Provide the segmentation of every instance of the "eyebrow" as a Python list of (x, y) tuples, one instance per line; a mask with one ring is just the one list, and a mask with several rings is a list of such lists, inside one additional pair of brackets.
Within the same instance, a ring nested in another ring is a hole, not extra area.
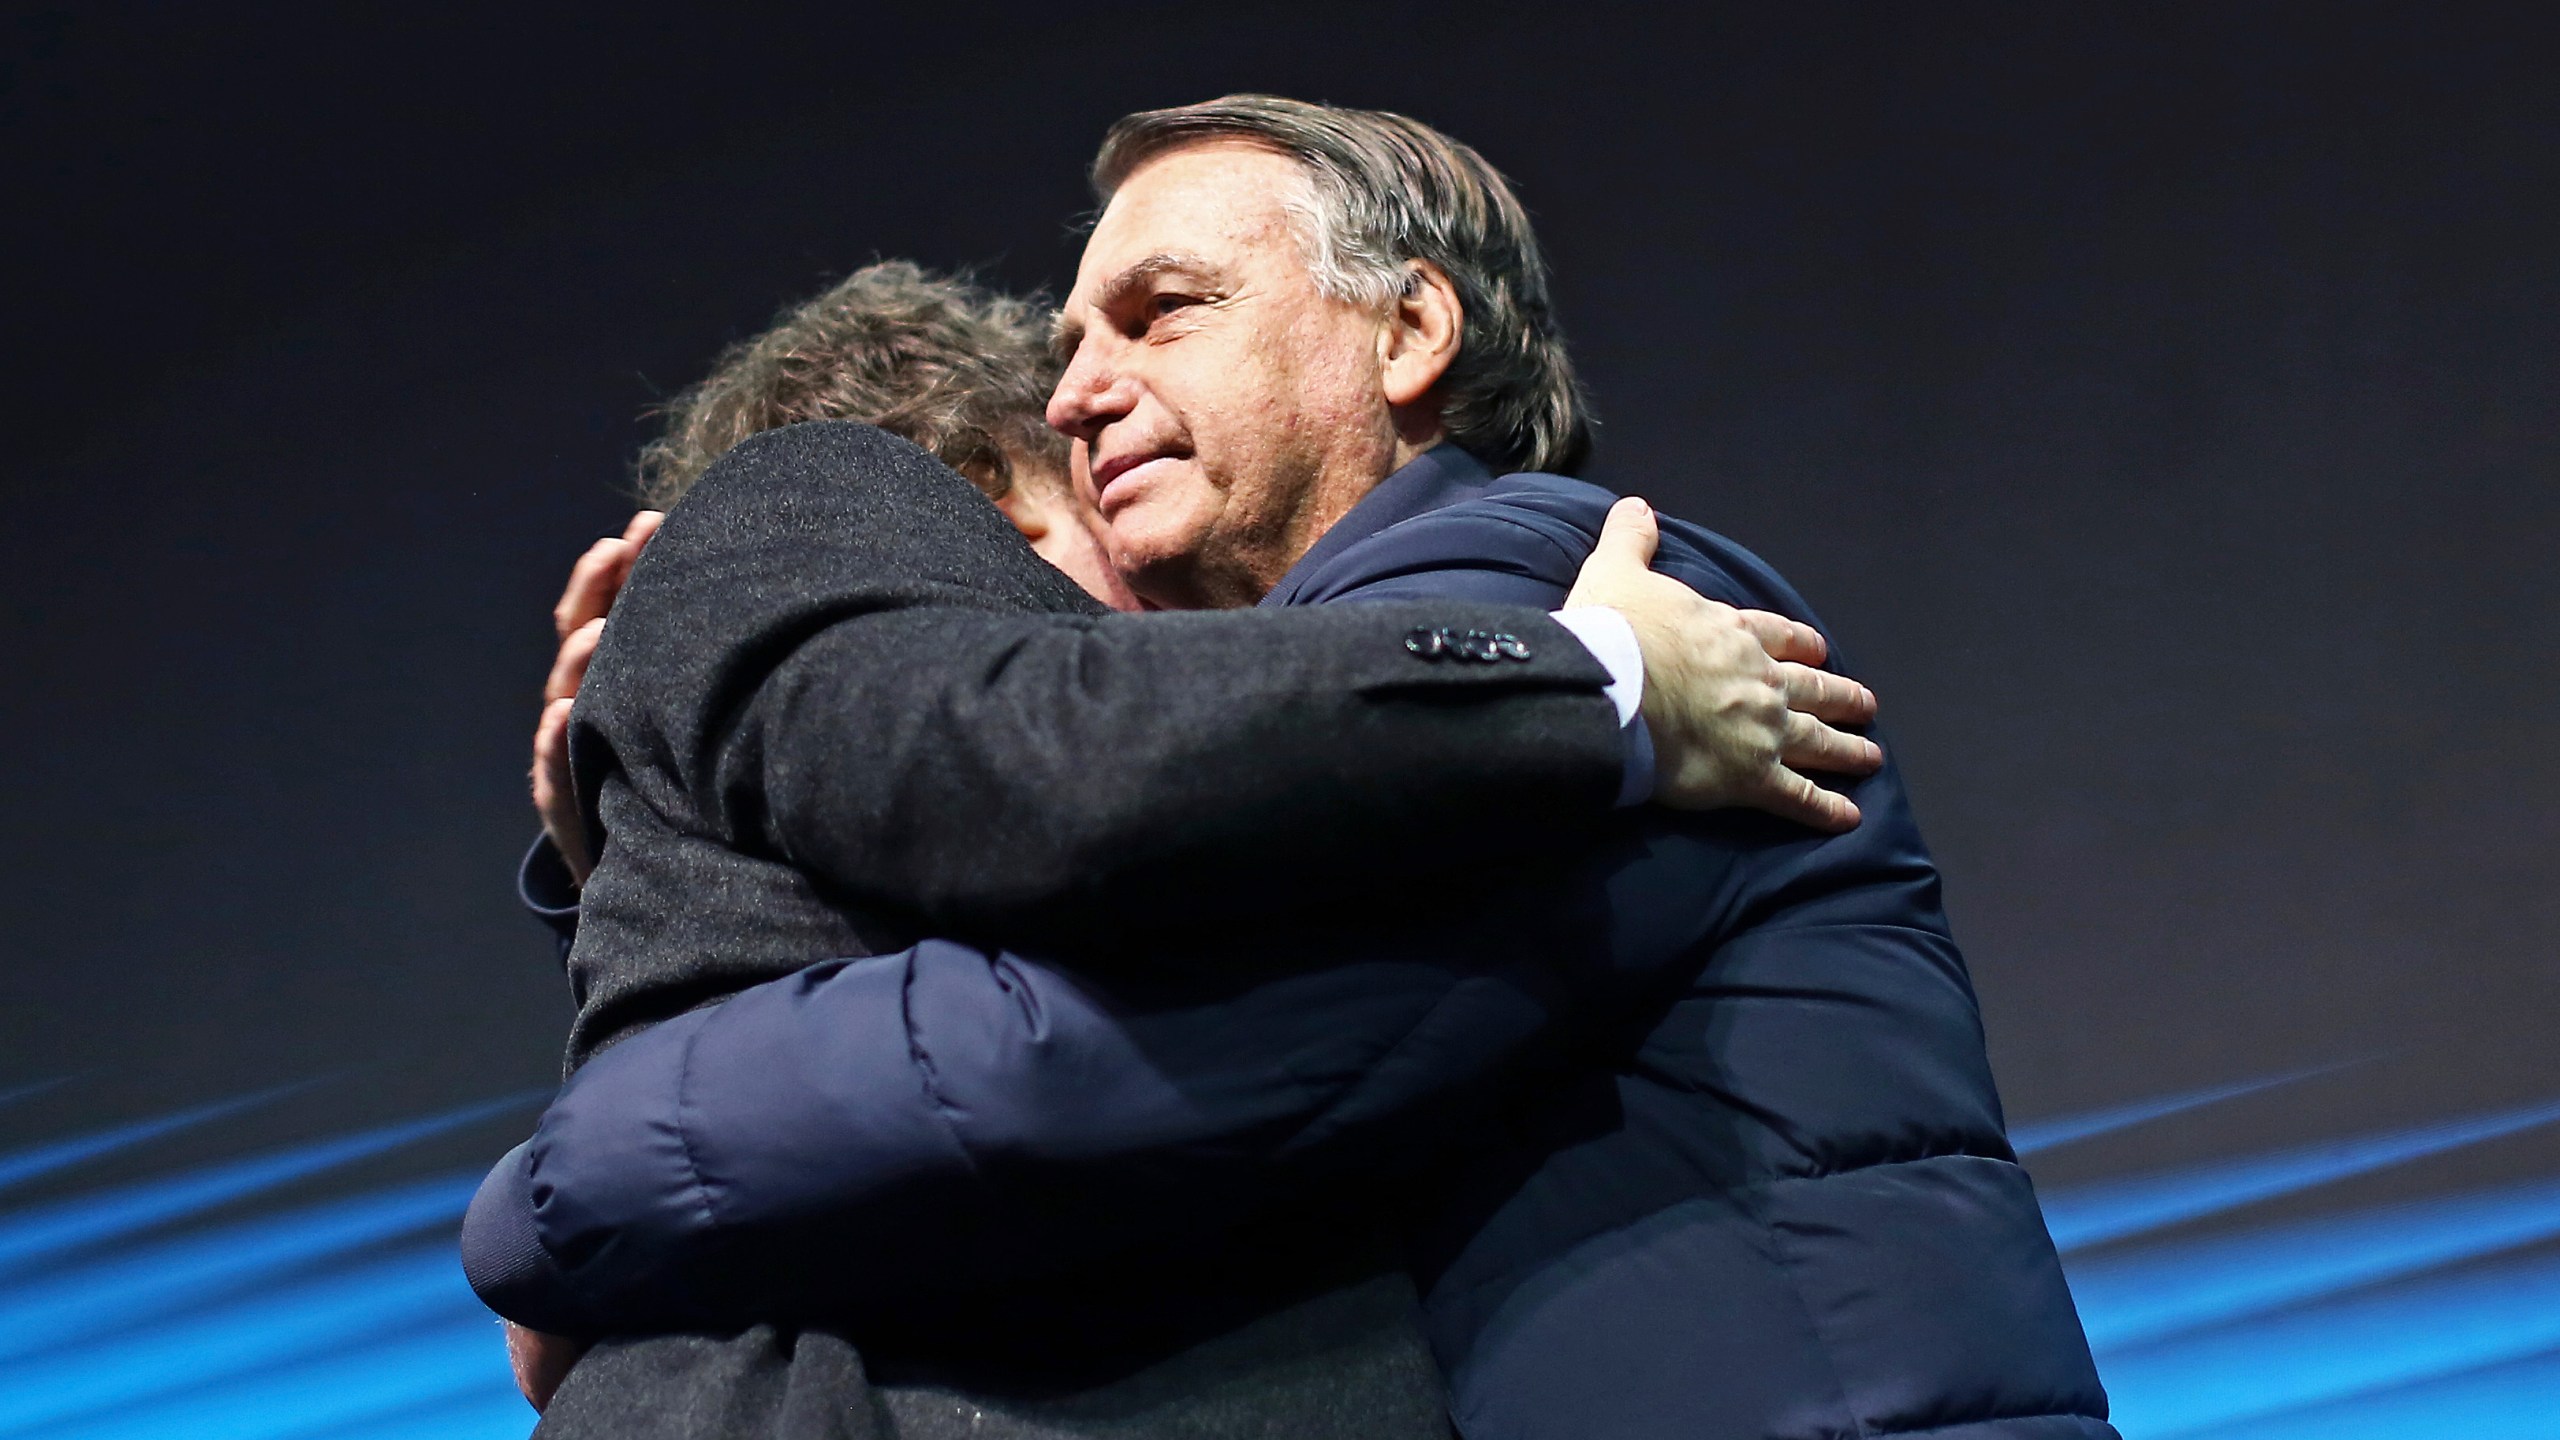
[[(1181, 252), (1158, 252), (1133, 263), (1099, 287), (1092, 308), (1106, 312), (1166, 274), (1182, 274), (1205, 280), (1217, 280), (1222, 272), (1213, 263), (1198, 255)], [(1052, 351), (1062, 362), (1070, 359), (1080, 343), (1086, 327), (1063, 307), (1052, 322), (1050, 342)]]

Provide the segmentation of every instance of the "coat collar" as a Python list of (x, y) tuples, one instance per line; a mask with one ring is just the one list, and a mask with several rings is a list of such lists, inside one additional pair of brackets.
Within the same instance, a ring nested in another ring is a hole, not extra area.
[(1493, 474), (1475, 457), (1453, 443), (1442, 442), (1384, 478), (1302, 556), (1259, 604), (1268, 608), (1288, 605), (1307, 582), (1342, 552), (1396, 524), (1476, 496), (1493, 483)]

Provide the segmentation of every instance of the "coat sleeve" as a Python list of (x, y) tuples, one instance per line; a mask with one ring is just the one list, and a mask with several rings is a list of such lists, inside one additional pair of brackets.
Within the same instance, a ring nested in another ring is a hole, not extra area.
[[(727, 822), (864, 909), (909, 916), (917, 932), (996, 937), (1015, 944), (1111, 943), (1229, 923), (1280, 896), (1349, 897), (1472, 857), (1519, 855), (1608, 811), (1624, 764), (1614, 712), (1599, 692), (1607, 674), (1565, 630), (1537, 611), (1443, 603), (1337, 611), (1111, 618), (1073, 627), (945, 608), (869, 616), (812, 639), (762, 680), (719, 741), (712, 780)], [(1404, 644), (1410, 630), (1431, 625), (1519, 632), (1553, 665), (1418, 660)]]
[[(1458, 854), (1519, 849), (1608, 812), (1625, 763), (1603, 666), (1540, 610), (1450, 597), (1347, 610), (1120, 616), (1095, 613), (971, 488), (913, 448), (867, 427), (820, 423), (768, 432), (731, 451), (672, 513), (619, 599), (581, 696), (570, 739), (580, 792), (591, 806), (605, 768), (622, 769), (652, 808), (821, 879), (850, 906), (905, 920), (908, 930), (1038, 945), (1125, 935), (1132, 921), (1166, 934), (1268, 904), (1271, 896), (1367, 889)], [(1429, 658), (1405, 643), (1417, 627), (1514, 633), (1516, 659)]]
[(517, 889), (519, 903), (552, 934), (558, 958), (565, 967), (575, 939), (581, 910), (580, 887), (547, 834), (536, 837), (518, 866)]
[(462, 1240), (466, 1272), (492, 1309), (535, 1328), (570, 1333), (878, 1316), (1076, 1269), (1114, 1253), (1210, 1235), (1329, 1177), (1356, 1171), (1367, 1182), (1432, 1153), (1423, 1136), (1456, 1132), (1557, 1013), (1546, 947), (1489, 926), (1438, 945), (1342, 955), (1328, 968), (1286, 967), (1243, 987), (1131, 998), (1024, 957), (935, 941), (896, 955), (827, 963), (660, 1024), (599, 1055), (565, 1087), (530, 1140), (496, 1167), (473, 1205)]

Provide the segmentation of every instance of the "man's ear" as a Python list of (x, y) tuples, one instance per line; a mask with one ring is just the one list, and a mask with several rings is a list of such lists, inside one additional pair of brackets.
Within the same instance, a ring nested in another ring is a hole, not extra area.
[(993, 502), (996, 506), (1025, 538), (1036, 545), (1055, 524), (1054, 507), (1044, 495), (1034, 493), (1034, 487), (1016, 483)]
[(1387, 402), (1400, 409), (1420, 403), (1442, 379), (1458, 353), (1463, 324), (1463, 308), (1450, 277), (1436, 265), (1426, 260), (1407, 260), (1401, 292), (1392, 303), (1381, 338), (1382, 385)]

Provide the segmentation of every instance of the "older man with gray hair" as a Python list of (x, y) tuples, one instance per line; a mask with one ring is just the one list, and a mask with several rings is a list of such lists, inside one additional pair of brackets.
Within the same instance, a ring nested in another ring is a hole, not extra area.
[[(1649, 819), (1644, 844), (1694, 849), (1687, 893), (1621, 896), (1609, 921), (1635, 929), (1671, 910), (1697, 922), (1694, 967), (1678, 995), (1632, 1012), (1622, 1048), (1551, 1098), (1441, 1216), (1424, 1266), (1427, 1325), (1468, 1436), (2104, 1435), (2104, 1399), (2035, 1198), (2004, 1137), (1973, 998), (1897, 774), (1889, 766), (1850, 791), (1865, 823), (1829, 840), (1738, 815)], [(1435, 593), (1529, 601), (1560, 594), (1610, 505), (1594, 487), (1530, 471), (1570, 472), (1587, 450), (1587, 424), (1525, 212), (1475, 152), (1403, 116), (1241, 96), (1126, 118), (1107, 137), (1094, 170), (1103, 208), (1060, 323), (1072, 361), (1050, 404), (1051, 422), (1084, 442), (1117, 561), (1139, 593), (1163, 605), (1295, 604), (1332, 598), (1342, 575), (1361, 574), (1366, 597)], [(1656, 565), (1715, 599), (1813, 618), (1775, 573), (1727, 540), (1672, 522)], [(1843, 799), (1806, 781), (1796, 797), (1808, 822), (1845, 820)]]
[[(1840, 792), (1810, 782), (1804, 768), (1843, 769), (1840, 738), (1805, 715), (1774, 756), (1738, 767), (1751, 812), (1628, 811), (1614, 832), (1554, 857), (1575, 908), (1546, 918), (1584, 987), (1525, 1107), (1473, 1145), (1407, 1231), (1422, 1328), (1449, 1388), (1449, 1413), (1469, 1440), (1517, 1437), (2112, 1436), (2098, 1382), (2032, 1192), (2006, 1141), (1974, 999), (1898, 776), (1889, 765)], [(1251, 95), (1129, 117), (1111, 130), (1094, 170), (1103, 207), (1057, 327), (1065, 368), (1048, 419), (1078, 442), (1118, 567), (1141, 597), (1172, 609), (1446, 599), (1555, 607), (1600, 537), (1614, 497), (1565, 476), (1588, 451), (1588, 425), (1527, 217), (1498, 174), (1467, 148), (1405, 117)], [(1815, 621), (1801, 597), (1747, 550), (1693, 525), (1650, 517), (1660, 570), (1713, 600)], [(866, 1152), (858, 1127), (811, 1147), (825, 1114), (796, 1132), (796, 1213), (840, 1195), (839, 1224), (859, 1230), (893, 1157)], [(1499, 660), (1501, 637), (1416, 629), (1406, 644), (1427, 662)], [(646, 1261), (675, 1276), (722, 1248), (710, 1234), (664, 1238)], [(770, 1276), (774, 1297), (860, 1274)], [(827, 1057), (799, 1054), (788, 1069), (823, 1074)], [(1679, 766), (1735, 763), (1684, 749)]]

